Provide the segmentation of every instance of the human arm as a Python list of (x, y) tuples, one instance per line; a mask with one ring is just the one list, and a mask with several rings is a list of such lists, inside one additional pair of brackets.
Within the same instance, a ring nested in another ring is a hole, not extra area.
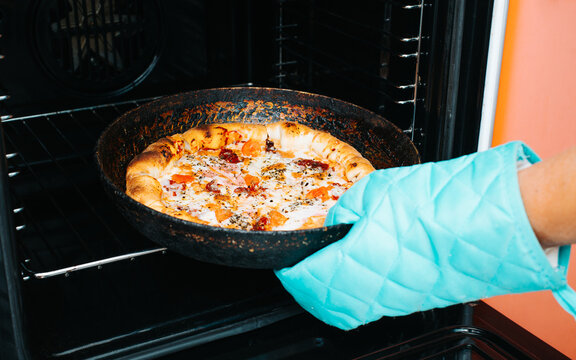
[(558, 246), (576, 243), (576, 146), (549, 159), (544, 160), (518, 172), (519, 187), (527, 214), (533, 229), (543, 248)]
[[(385, 316), (398, 316), (504, 294), (544, 290), (551, 290), (561, 305), (576, 318), (576, 295), (565, 282), (570, 248), (562, 245), (557, 252), (558, 261), (549, 262), (529, 222), (546, 223), (541, 215), (533, 211), (530, 220), (523, 202), (537, 206), (537, 182), (531, 184), (530, 173), (540, 172), (543, 177), (547, 168), (536, 167), (539, 159), (528, 147), (518, 142), (447, 161), (375, 171), (350, 188), (329, 212), (326, 224), (353, 223), (352, 229), (343, 239), (321, 250), (294, 266), (276, 272), (283, 285), (304, 308), (323, 321), (343, 329), (350, 329)], [(525, 195), (521, 195), (517, 166), (526, 162), (534, 165), (523, 171)], [(544, 240), (547, 225), (535, 225)]]

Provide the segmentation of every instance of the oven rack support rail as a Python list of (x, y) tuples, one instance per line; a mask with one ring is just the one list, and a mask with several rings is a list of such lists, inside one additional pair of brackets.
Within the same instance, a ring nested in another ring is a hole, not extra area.
[[(94, 179), (93, 149), (100, 132), (114, 119), (126, 111), (156, 98), (150, 98), (49, 113), (20, 117), (5, 115), (0, 116), (0, 133), (5, 169), (1, 169), (7, 180), (8, 191), (1, 205), (7, 210), (4, 216), (12, 228), (10, 237), (15, 239), (17, 256), (21, 269), (20, 274), (23, 280), (44, 279), (56, 276), (69, 276), (72, 272), (93, 268), (99, 269), (108, 264), (121, 261), (132, 261), (139, 257), (155, 254), (166, 254), (167, 248), (144, 246), (140, 244), (123, 248), (121, 243), (114, 246), (115, 251), (106, 251), (104, 256), (97, 251), (88, 257), (80, 257), (81, 261), (76, 261), (65, 255), (60, 255), (51, 242), (57, 238), (47, 239), (41, 232), (46, 231), (46, 227), (65, 227), (57, 231), (76, 234), (74, 241), (84, 244), (71, 246), (90, 247), (89, 240), (81, 239), (90, 230), (83, 229), (83, 223), (72, 220), (59, 200), (58, 191), (52, 188), (50, 176), (61, 182), (74, 171), (87, 172), (88, 180), (83, 179), (78, 183), (70, 179), (65, 186), (71, 189), (74, 197), (93, 214), (91, 218), (95, 221), (90, 225), (107, 229), (106, 237), (114, 238), (117, 243), (123, 242), (115, 233), (115, 229), (106, 224), (108, 218), (100, 213), (109, 211), (101, 208), (96, 209), (88, 195), (98, 183), (98, 179)], [(48, 222), (38, 217), (38, 211), (33, 210), (35, 201), (26, 198), (39, 192), (46, 195), (44, 199), (60, 217), (50, 220), (48, 225), (40, 224)], [(78, 131), (91, 140), (84, 145), (76, 143), (70, 138), (79, 138)], [(70, 247), (70, 240), (61, 243), (59, 247)], [(44, 255), (40, 256), (35, 253), (51, 253), (48, 257)], [(88, 181), (88, 188), (83, 185), (82, 181)], [(77, 163), (69, 165), (70, 161)], [(0, 98), (7, 99), (8, 95)]]
[(111, 257), (80, 264), (43, 272), (35, 272), (27, 268), (26, 264), (28, 259), (24, 260), (24, 264), (20, 264), (24, 270), (22, 272), (22, 276), (23, 280), (29, 280), (31, 276), (36, 279), (43, 279), (61, 275), (67, 276), (71, 273), (77, 271), (92, 268), (96, 268), (101, 269), (103, 265), (125, 260), (129, 260), (132, 261), (138, 257), (158, 253), (166, 254), (167, 248), (157, 248), (155, 249), (145, 250)]
[[(347, 18), (332, 8), (315, 7), (313, 11), (315, 19), (313, 29), (307, 29), (294, 13), (307, 12), (302, 9), (293, 9), (290, 2), (282, 2), (278, 11), (275, 39), (278, 50), (276, 57), (276, 82), (280, 88), (294, 86), (289, 79), (301, 77), (301, 72), (311, 72), (304, 77), (313, 78), (313, 72), (327, 72), (355, 87), (363, 89), (382, 99), (376, 110), (385, 116), (390, 106), (402, 108), (411, 120), (402, 129), (413, 141), (424, 131), (416, 126), (416, 105), (422, 102), (424, 93), (427, 86), (421, 65), (422, 58), (429, 56), (424, 43), (430, 42), (430, 35), (424, 32), (424, 20), (432, 14), (432, 5), (424, 0), (405, 2), (393, 0), (383, 0), (377, 3), (383, 6), (388, 13), (401, 12), (403, 17), (413, 19), (418, 23), (417, 32), (405, 33), (393, 27), (390, 20), (394, 16), (386, 15), (379, 28)], [(362, 48), (380, 53), (380, 69), (370, 69), (351, 62), (341, 56), (341, 46), (319, 46), (323, 41), (314, 39), (316, 31), (330, 34), (335, 38), (355, 44), (361, 44)], [(363, 30), (378, 35), (379, 40), (367, 39), (361, 35)], [(395, 79), (390, 73), (399, 73), (398, 67), (402, 67), (403, 79)], [(365, 81), (376, 82), (380, 84), (374, 89), (367, 89)], [(356, 75), (351, 78), (344, 72), (352, 72)], [(400, 44), (392, 47), (391, 43)]]

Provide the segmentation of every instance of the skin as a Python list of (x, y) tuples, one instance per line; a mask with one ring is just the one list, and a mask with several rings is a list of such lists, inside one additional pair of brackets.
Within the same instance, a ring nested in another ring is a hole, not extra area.
[(543, 248), (572, 244), (576, 243), (576, 146), (553, 157), (542, 161), (518, 172), (520, 190), (527, 214), (533, 229)]

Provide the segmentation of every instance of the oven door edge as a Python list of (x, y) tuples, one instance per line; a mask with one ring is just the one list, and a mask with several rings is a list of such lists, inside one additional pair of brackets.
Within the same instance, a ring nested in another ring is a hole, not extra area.
[(478, 142), (478, 151), (488, 150), (491, 146), (498, 94), (500, 76), (503, 52), (509, 3), (509, 0), (495, 0), (494, 4), (487, 63), (481, 118)]

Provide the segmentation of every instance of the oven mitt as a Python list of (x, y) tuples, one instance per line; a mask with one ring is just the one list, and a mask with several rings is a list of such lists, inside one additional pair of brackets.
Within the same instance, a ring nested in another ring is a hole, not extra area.
[(292, 267), (275, 271), (277, 277), (302, 307), (324, 322), (343, 329), (351, 329), (386, 316), (398, 316), (504, 294), (551, 289), (558, 301), (567, 311), (576, 317), (576, 293), (567, 285), (566, 278), (570, 246), (560, 247), (557, 266), (551, 265), (533, 232), (523, 206), (517, 178), (517, 166), (521, 162), (535, 163), (539, 158), (522, 143), (514, 142), (485, 151), (446, 161), (375, 171), (350, 188), (330, 211), (325, 224), (354, 223), (353, 227), (343, 239), (324, 248)]

